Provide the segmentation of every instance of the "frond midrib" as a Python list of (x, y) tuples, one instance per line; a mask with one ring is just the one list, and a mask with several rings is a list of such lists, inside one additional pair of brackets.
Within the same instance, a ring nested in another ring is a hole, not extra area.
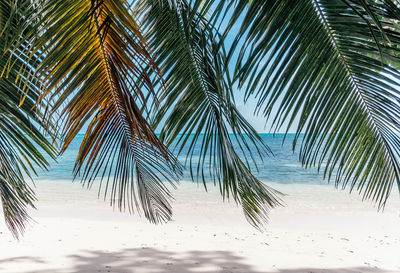
[[(385, 149), (391, 156), (389, 157), (392, 165), (393, 169), (396, 170), (396, 163), (395, 157), (388, 142), (382, 133), (380, 127), (377, 123), (374, 116), (372, 111), (365, 98), (361, 88), (359, 86), (353, 74), (349, 65), (346, 60), (345, 56), (344, 56), (336, 39), (327, 20), (318, 0), (312, 0), (317, 11), (320, 16), (322, 23), (327, 34), (330, 38), (331, 42), (333, 43), (333, 47), (336, 53), (344, 67), (345, 70), (350, 80), (354, 87), (353, 90), (355, 90), (357, 95), (365, 109), (372, 123), (373, 128), (384, 145)], [(396, 179), (400, 182), (397, 172), (395, 170)]]
[[(111, 91), (113, 100), (113, 104), (115, 105), (118, 115), (121, 120), (126, 120), (126, 116), (122, 111), (120, 106), (119, 105), (118, 100), (119, 100), (118, 96), (118, 92), (114, 82), (112, 79), (111, 73), (111, 69), (105, 52), (104, 43), (102, 37), (100, 36), (99, 15), (97, 10), (93, 13), (97, 16), (93, 16), (93, 20), (95, 24), (96, 30), (96, 37), (98, 41), (100, 49), (100, 53), (107, 75), (107, 80), (109, 84)], [(127, 136), (131, 135), (131, 133), (127, 127), (129, 123), (124, 121), (123, 125), (124, 135)], [(135, 151), (134, 150), (132, 146), (133, 144), (133, 139), (130, 139), (131, 143), (129, 146), (133, 153)], [(104, 33), (105, 36), (108, 33)]]
[[(209, 91), (206, 87), (207, 85), (204, 79), (201, 74), (200, 70), (200, 64), (198, 64), (193, 52), (194, 48), (188, 47), (188, 51), (191, 63), (194, 69), (195, 73), (195, 75), (194, 76), (191, 70), (190, 73), (193, 80), (197, 81), (197, 82), (201, 89), (205, 94), (208, 101), (211, 106), (213, 112), (216, 117), (218, 112), (218, 111), (217, 107), (210, 96)], [(185, 30), (184, 32), (182, 24), (183, 19), (181, 14), (182, 6), (181, 8), (182, 3), (180, 3), (177, 6), (179, 17), (179, 23), (181, 35), (183, 34), (185, 40), (190, 42), (191, 41), (190, 37), (187, 36)], [(183, 43), (183, 47), (185, 47), (185, 43)]]

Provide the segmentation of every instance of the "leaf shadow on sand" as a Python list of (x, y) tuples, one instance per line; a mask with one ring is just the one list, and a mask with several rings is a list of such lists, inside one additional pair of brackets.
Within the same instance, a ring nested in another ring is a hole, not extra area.
[[(119, 251), (83, 251), (73, 255), (68, 256), (70, 268), (66, 269), (45, 269), (30, 271), (20, 271), (27, 273), (62, 273), (66, 272), (87, 273), (97, 272), (114, 273), (148, 273), (162, 273), (166, 272), (181, 273), (210, 273), (214, 272), (225, 273), (328, 273), (346, 273), (365, 272), (384, 273), (389, 271), (381, 270), (376, 268), (366, 267), (336, 268), (329, 269), (315, 268), (282, 269), (278, 269), (267, 272), (265, 271), (260, 271), (245, 263), (244, 258), (234, 253), (227, 251), (200, 251), (178, 252), (165, 251), (152, 248), (130, 248)], [(45, 261), (36, 257), (15, 257), (15, 258), (0, 260), (0, 272), (4, 264), (25, 262), (45, 264)]]

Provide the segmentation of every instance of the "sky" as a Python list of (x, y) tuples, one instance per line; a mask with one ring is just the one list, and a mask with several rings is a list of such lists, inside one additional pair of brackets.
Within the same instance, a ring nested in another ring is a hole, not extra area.
[[(235, 100), (237, 108), (239, 111), (253, 127), (257, 131), (260, 133), (270, 133), (271, 124), (271, 120), (267, 121), (265, 117), (262, 116), (262, 112), (259, 116), (254, 114), (257, 102), (257, 98), (253, 97), (255, 96), (250, 97), (245, 103), (244, 99), (245, 85), (242, 89), (235, 88), (234, 90)], [(239, 18), (238, 23), (234, 25), (231, 31), (226, 40), (226, 48), (228, 51), (231, 43), (232, 43), (236, 33), (239, 31), (240, 25), (244, 18)], [(231, 74), (234, 69), (235, 62), (231, 62), (230, 66)], [(287, 126), (284, 125), (278, 132), (285, 132)], [(81, 133), (85, 133), (88, 124), (86, 124), (81, 131)], [(231, 11), (227, 13), (226, 18), (230, 19), (231, 15)], [(156, 133), (159, 133), (161, 129), (160, 125), (159, 127), (155, 129)], [(273, 109), (272, 112), (271, 117), (274, 117), (276, 110)], [(295, 132), (294, 128), (289, 129), (289, 133)], [(224, 22), (220, 28), (224, 29), (226, 22)], [(277, 104), (280, 104), (280, 99)], [(295, 126), (297, 123), (295, 120)], [(162, 127), (163, 123), (162, 121), (161, 125)], [(237, 51), (236, 57), (238, 53)], [(218, 3), (218, 1), (215, 2)]]
[[(240, 90), (236, 87), (234, 91), (235, 96), (235, 100), (237, 108), (240, 112), (253, 127), (255, 129), (260, 133), (271, 133), (272, 120), (276, 113), (276, 108), (272, 109), (271, 117), (268, 121), (262, 114), (262, 109), (259, 115), (255, 114), (255, 111), (258, 99), (253, 96), (250, 96), (245, 103), (244, 98), (244, 93), (246, 89), (246, 84)], [(227, 51), (230, 49), (231, 44), (232, 44), (236, 34), (239, 32), (241, 25), (244, 19), (244, 16), (240, 16), (237, 22), (231, 29), (231, 30), (226, 38), (225, 46)], [(278, 133), (282, 133), (286, 132), (287, 126), (285, 122), (281, 129), (276, 132)], [(228, 20), (225, 20), (221, 25), (221, 29), (225, 29), (227, 24)], [(227, 12), (226, 18), (232, 18), (232, 10)], [(235, 64), (234, 62), (230, 64), (231, 75), (234, 68)], [(290, 133), (294, 133), (296, 128), (292, 126), (288, 132)], [(245, 39), (243, 39), (238, 45), (239, 49), (243, 44)], [(277, 101), (276, 105), (280, 104), (282, 100), (280, 97)], [(236, 52), (233, 59), (234, 60), (240, 52)], [(294, 123), (294, 126), (297, 126), (298, 122), (297, 118)], [(270, 57), (267, 54), (265, 58)]]

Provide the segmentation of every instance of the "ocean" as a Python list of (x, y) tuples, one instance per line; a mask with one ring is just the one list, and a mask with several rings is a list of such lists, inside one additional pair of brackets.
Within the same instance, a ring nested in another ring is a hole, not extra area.
[[(258, 167), (258, 171), (253, 168), (253, 173), (257, 178), (266, 183), (271, 182), (283, 184), (328, 184), (327, 180), (323, 180), (323, 169), (319, 174), (316, 167), (307, 169), (303, 168), (299, 159), (298, 148), (293, 153), (292, 146), (292, 142), (294, 138), (294, 134), (287, 135), (284, 143), (284, 134), (261, 134), (263, 141), (269, 146), (273, 153), (273, 155), (264, 156), (263, 158), (256, 158), (256, 162)], [(83, 135), (78, 135), (70, 145), (64, 154), (58, 157), (57, 162), (49, 160), (50, 164), (49, 171), (39, 170), (38, 175), (33, 179), (36, 181), (46, 181), (53, 180), (69, 182), (73, 180), (73, 169), (80, 144), (83, 139)], [(184, 165), (186, 157), (185, 150), (182, 151), (178, 158), (181, 163), (185, 166), (181, 182), (190, 182), (192, 181), (188, 164)], [(200, 145), (194, 149), (193, 162), (197, 162), (196, 159), (199, 155)], [(207, 170), (205, 170), (206, 177), (206, 182), (212, 182)], [(80, 181), (79, 176), (75, 180)]]
[[(292, 151), (293, 134), (287, 135), (286, 140), (283, 144), (284, 135), (261, 134), (264, 141), (271, 149), (274, 154), (257, 160), (259, 170), (253, 172), (255, 176), (267, 185), (285, 194), (282, 198), (285, 205), (302, 209), (314, 213), (318, 211), (342, 209), (351, 213), (355, 211), (363, 211), (366, 207), (378, 211), (378, 205), (371, 200), (366, 202), (361, 202), (363, 196), (358, 194), (356, 190), (350, 195), (350, 186), (343, 190), (335, 189), (334, 181), (330, 182), (323, 178), (323, 167), (319, 174), (315, 166), (308, 169), (303, 168), (299, 160), (298, 150)], [(104, 188), (99, 192), (100, 179), (96, 179), (89, 189), (81, 185), (79, 177), (73, 181), (73, 169), (75, 161), (83, 135), (78, 135), (64, 154), (57, 159), (58, 162), (52, 162), (48, 171), (39, 170), (38, 176), (33, 177), (34, 185), (34, 190), (39, 201), (38, 206), (54, 210), (55, 215), (58, 207), (54, 204), (67, 206), (73, 215), (82, 210), (87, 210), (86, 216), (94, 212), (97, 207), (108, 207), (110, 203), (110, 195), (104, 196)], [(216, 200), (222, 201), (218, 189), (212, 186), (213, 182), (210, 177), (205, 176), (206, 183), (209, 183), (207, 195), (201, 195), (204, 191), (204, 187), (201, 181), (197, 184), (192, 181), (189, 169), (186, 168), (176, 191), (170, 187), (174, 202), (174, 206), (193, 207), (211, 203), (217, 207)], [(400, 216), (400, 207), (399, 190), (395, 184), (384, 212), (392, 212)], [(185, 163), (186, 155), (184, 151), (179, 157), (180, 162)], [(330, 204), (336, 204), (332, 207), (324, 203), (329, 199)], [(197, 152), (201, 149), (195, 146)], [(195, 152), (194, 157), (199, 156)], [(205, 170), (206, 175), (209, 170)]]

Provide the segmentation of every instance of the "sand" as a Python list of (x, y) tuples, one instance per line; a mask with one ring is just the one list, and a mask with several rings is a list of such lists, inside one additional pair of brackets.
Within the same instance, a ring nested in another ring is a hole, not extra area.
[(126, 272), (151, 273), (171, 272), (182, 273), (233, 272), (259, 273), (272, 272), (288, 273), (303, 272), (400, 272), (400, 200), (398, 192), (394, 192), (384, 212), (378, 212), (371, 202), (362, 202), (358, 195), (335, 189), (330, 185), (271, 185), (287, 194), (284, 198), (286, 206), (271, 211), (268, 231), (261, 233), (247, 223), (240, 208), (232, 203), (223, 203), (216, 189), (206, 193), (194, 183), (183, 183), (175, 193), (174, 214), (173, 220), (167, 224), (155, 226), (136, 215), (114, 211), (104, 201), (96, 199), (96, 192), (83, 190), (78, 185), (47, 182), (53, 186), (38, 185), (37, 191), (39, 199), (37, 210), (30, 213), (36, 222), (29, 225), (24, 237), (16, 242), (1, 222), (0, 227), (0, 272), (11, 273), (33, 272), (42, 273), (81, 272)]

